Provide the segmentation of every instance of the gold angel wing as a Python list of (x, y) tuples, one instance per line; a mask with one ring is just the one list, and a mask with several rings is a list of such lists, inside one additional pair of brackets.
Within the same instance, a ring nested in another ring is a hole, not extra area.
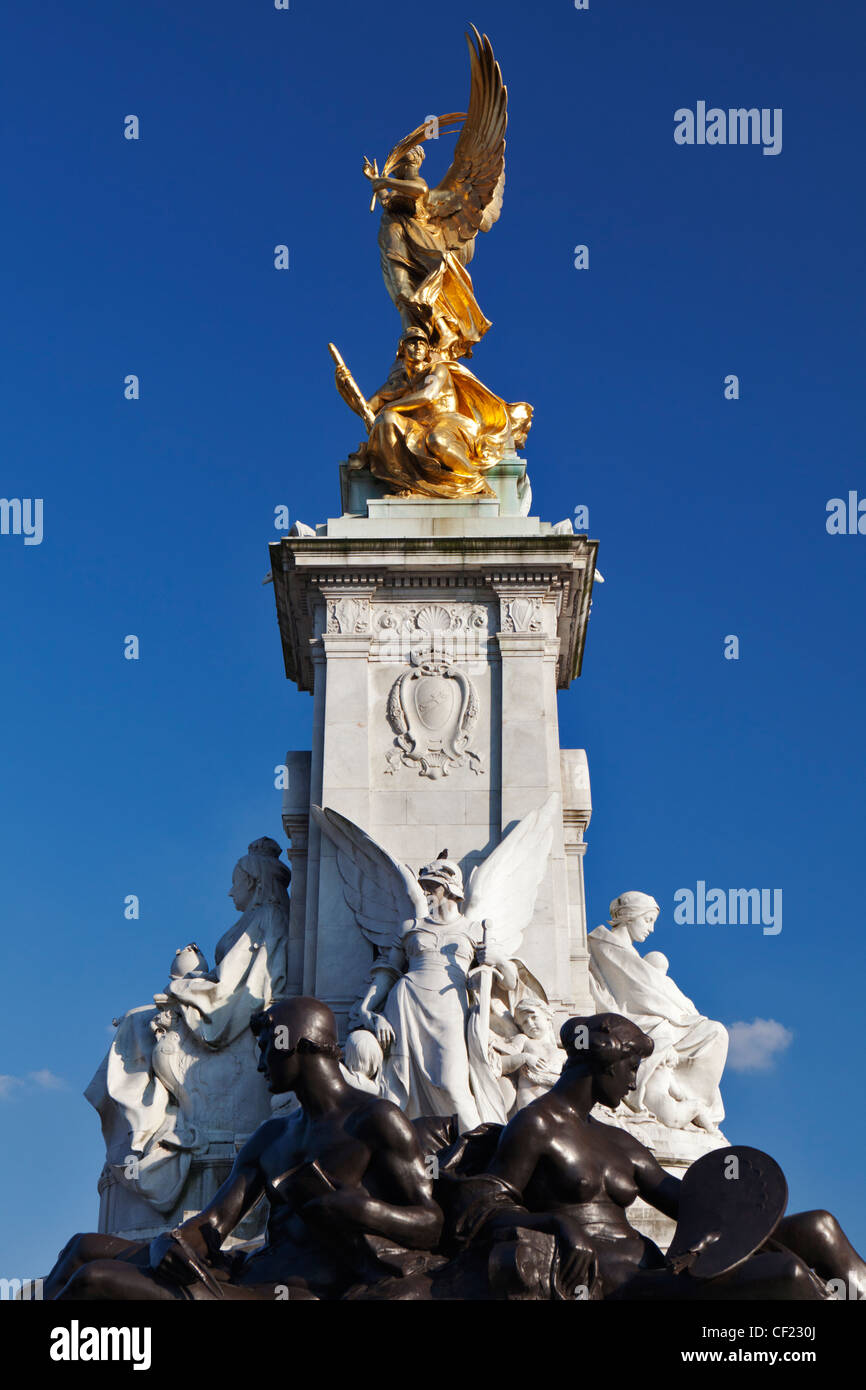
[[(465, 112), (453, 112), (435, 118), (435, 125), (428, 119), (402, 139), (391, 151), (386, 159), (381, 172), (382, 177), (388, 177), (400, 161), (413, 147), (433, 137), (434, 128), (437, 136), (443, 131), (450, 129), (467, 118)], [(371, 199), (370, 208), (371, 212), (375, 209), (377, 198), (375, 193)]]
[[(389, 175), (395, 167), (411, 148), (422, 143), (431, 136), (431, 123), (429, 119), (402, 139), (392, 150), (386, 160), (382, 172), (383, 177)], [(436, 117), (437, 134), (451, 128), (457, 124), (466, 120), (466, 112), (455, 112)]]
[(440, 223), (452, 249), (473, 240), (478, 231), (487, 231), (499, 217), (502, 205), (505, 175), (505, 134), (507, 122), (507, 91), (489, 39), (472, 26), (472, 37), (466, 35), (470, 56), (471, 83), (469, 109), (457, 142), (452, 163), (443, 181), (427, 197), (427, 214)]

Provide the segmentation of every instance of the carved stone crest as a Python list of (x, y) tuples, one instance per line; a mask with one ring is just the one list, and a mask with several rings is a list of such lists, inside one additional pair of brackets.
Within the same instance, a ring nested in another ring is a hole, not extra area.
[(387, 717), (395, 736), (396, 747), (387, 754), (387, 772), (393, 773), (399, 764), (418, 769), (418, 774), (435, 780), (468, 763), (474, 772), (482, 774), (481, 756), (469, 747), (479, 710), (478, 693), (471, 679), (449, 659), (429, 659), (421, 649), (410, 654), (411, 668), (398, 677), (390, 691), (387, 704)]

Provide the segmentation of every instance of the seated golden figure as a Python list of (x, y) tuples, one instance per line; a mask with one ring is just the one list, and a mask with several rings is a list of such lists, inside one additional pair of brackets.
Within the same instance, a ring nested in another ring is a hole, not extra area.
[(343, 364), (336, 366), (336, 385), (344, 399), (367, 423), (370, 437), (349, 460), (352, 467), (367, 468), (398, 495), (454, 498), (495, 495), (485, 478), (487, 471), (525, 442), (533, 411), (527, 403), (506, 404), (459, 363), (435, 360), (426, 334), (419, 328), (409, 328), (399, 340), (396, 363), (386, 383), (366, 402)]

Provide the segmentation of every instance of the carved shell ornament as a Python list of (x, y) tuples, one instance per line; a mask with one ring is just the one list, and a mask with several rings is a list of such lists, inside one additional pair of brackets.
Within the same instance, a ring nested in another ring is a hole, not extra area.
[(432, 660), (423, 649), (410, 653), (411, 667), (394, 682), (387, 700), (387, 717), (395, 736), (395, 746), (387, 755), (387, 773), (394, 773), (399, 764), (418, 769), (418, 774), (435, 780), (468, 763), (474, 772), (482, 774), (481, 756), (469, 747), (479, 711), (478, 693), (471, 679), (448, 659)]
[(488, 614), (484, 606), (480, 604), (455, 603), (449, 606), (439, 603), (428, 603), (419, 608), (411, 605), (402, 605), (398, 608), (385, 607), (378, 609), (375, 620), (375, 627), (380, 634), (400, 631), (409, 634), (422, 634), (430, 636), (461, 631), (478, 631), (486, 627)]
[(422, 632), (429, 633), (454, 630), (460, 626), (460, 621), (456, 612), (440, 604), (430, 604), (420, 609), (415, 616), (414, 621), (415, 628)]

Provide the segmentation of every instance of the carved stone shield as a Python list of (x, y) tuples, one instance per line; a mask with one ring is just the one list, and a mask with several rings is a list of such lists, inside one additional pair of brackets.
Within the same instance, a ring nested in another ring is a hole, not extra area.
[(459, 695), (457, 684), (438, 675), (426, 675), (410, 685), (406, 695), (406, 705), (413, 703), (420, 723), (431, 732), (438, 733), (453, 719), (456, 712), (455, 708)]
[(421, 775), (435, 780), (468, 763), (474, 772), (481, 772), (481, 757), (469, 747), (479, 708), (477, 692), (469, 676), (449, 659), (426, 659), (423, 652), (413, 652), (410, 658), (412, 666), (395, 681), (388, 698), (387, 716), (395, 735), (395, 746), (387, 755), (388, 771), (392, 773), (399, 764), (415, 768)]

